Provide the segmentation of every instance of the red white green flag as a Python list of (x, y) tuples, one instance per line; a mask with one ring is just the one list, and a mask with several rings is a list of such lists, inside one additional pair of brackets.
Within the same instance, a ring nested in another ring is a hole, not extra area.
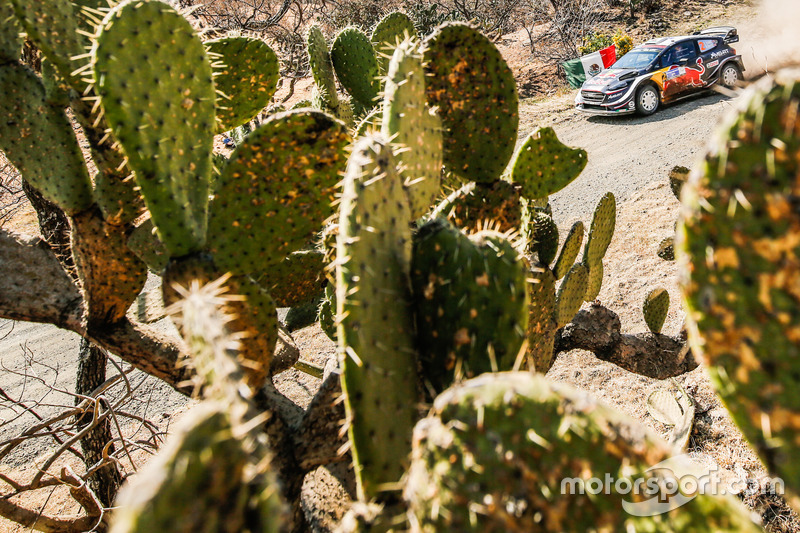
[(578, 58), (562, 63), (567, 75), (568, 81), (573, 88), (579, 88), (587, 79), (595, 76), (612, 65), (616, 60), (616, 49), (614, 44), (606, 48)]

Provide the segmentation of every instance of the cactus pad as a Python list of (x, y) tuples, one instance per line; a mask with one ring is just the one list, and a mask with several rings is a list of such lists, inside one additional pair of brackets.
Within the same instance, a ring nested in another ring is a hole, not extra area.
[(574, 263), (579, 253), (583, 239), (584, 233), (584, 226), (582, 222), (577, 221), (572, 226), (565, 240), (560, 253), (553, 267), (553, 272), (557, 280), (565, 276)]
[(348, 27), (339, 32), (334, 40), (331, 50), (330, 56), (337, 76), (342, 85), (355, 100), (366, 110), (371, 110), (377, 99), (380, 87), (378, 62), (372, 45), (368, 37), (358, 29), (353, 27)]
[(371, 41), (376, 51), (379, 67), (379, 72), (384, 76), (389, 70), (389, 65), (394, 51), (398, 44), (408, 39), (416, 40), (417, 34), (413, 21), (405, 14), (401, 12), (391, 12), (380, 20), (373, 30), (371, 37)]
[(123, 148), (162, 242), (174, 257), (200, 250), (205, 238), (213, 134), (215, 130), (215, 96), (211, 68), (202, 43), (187, 20), (161, 1), (123, 3), (114, 8), (106, 18), (93, 50), (95, 77), (107, 121)]
[(365, 501), (378, 497), (386, 484), (397, 483), (406, 470), (412, 429), (417, 417), (416, 358), (408, 281), (411, 240), (409, 225), (410, 213), (389, 142), (377, 134), (359, 141), (349, 159), (343, 185), (337, 244), (337, 278), (336, 289), (339, 355), (342, 368), (342, 385), (349, 425), (348, 432), (353, 454), (359, 499)]
[(556, 320), (556, 279), (550, 270), (540, 266), (534, 266), (531, 270), (532, 283), (528, 284), (529, 305), (528, 348), (527, 356), (529, 367), (543, 374), (547, 373), (553, 364), (555, 357), (554, 349), (555, 335), (558, 328)]
[(583, 170), (587, 163), (587, 155), (585, 150), (567, 147), (559, 141), (553, 129), (548, 127), (538, 129), (531, 134), (519, 150), (513, 163), (512, 170), (512, 181), (522, 185), (522, 195), (527, 199), (537, 199), (544, 198), (561, 190), (574, 180)]
[(214, 256), (216, 264), (225, 271), (244, 273), (260, 272), (282, 261), (285, 256), (303, 246), (323, 225), (324, 220), (334, 212), (331, 203), (346, 160), (345, 151), (349, 143), (349, 137), (343, 125), (325, 113), (306, 109), (274, 115), (247, 137), (232, 155), (219, 180), (216, 197), (210, 209), (208, 237), (208, 247)]
[(217, 92), (217, 105), (218, 133), (230, 130), (249, 121), (265, 108), (276, 91), (279, 74), (279, 63), (277, 55), (266, 43), (258, 39), (243, 37), (225, 37), (204, 43), (214, 66), (214, 81)]
[(415, 52), (415, 47), (409, 40), (398, 45), (389, 67), (384, 98), (382, 132), (398, 147), (397, 156), (402, 168), (401, 176), (409, 198), (412, 219), (416, 219), (427, 213), (440, 190), (443, 142), (441, 121), (425, 103), (425, 82), (421, 56)]
[(535, 211), (532, 215), (529, 231), (530, 239), (528, 245), (528, 253), (537, 255), (539, 263), (546, 266), (550, 265), (555, 258), (558, 250), (559, 238), (559, 234), (557, 226), (551, 217), (542, 211)]
[(611, 241), (615, 229), (616, 215), (616, 201), (614, 195), (608, 191), (601, 199), (595, 209), (587, 240), (583, 254), (583, 262), (591, 267), (603, 258)]
[(593, 302), (598, 296), (602, 287), (602, 283), (604, 275), (604, 265), (602, 260), (598, 260), (597, 262), (591, 264), (583, 263), (588, 269), (588, 279), (584, 301), (589, 302)]
[(663, 326), (667, 316), (669, 308), (669, 294), (664, 288), (657, 288), (650, 291), (646, 297), (643, 306), (643, 313), (645, 321), (649, 329), (652, 333), (659, 334)]
[(309, 61), (312, 73), (318, 93), (318, 97), (323, 105), (328, 108), (335, 111), (339, 105), (333, 66), (325, 37), (318, 26), (314, 25), (309, 30), (307, 41), (307, 49), (309, 56)]
[(674, 237), (667, 237), (660, 242), (658, 248), (657, 255), (661, 258), (666, 261), (675, 261), (674, 244)]
[(48, 105), (43, 86), (34, 74), (18, 64), (11, 63), (0, 66), (0, 90), (4, 96), (0, 100), (0, 147), (26, 180), (49, 200), (55, 203), (69, 214), (76, 214), (92, 204), (91, 184), (80, 149), (71, 126), (63, 110)]
[(669, 173), (669, 179), (670, 187), (675, 197), (679, 200), (682, 188), (688, 180), (690, 171), (687, 167), (679, 166), (674, 166)]
[(155, 232), (155, 228), (150, 219), (148, 219), (132, 229), (127, 242), (128, 247), (145, 263), (150, 271), (159, 274), (167, 265), (169, 257), (167, 252), (159, 240)]
[(0, 59), (2, 62), (15, 61), (20, 57), (23, 44), (23, 41), (20, 35), (21, 29), (12, 4), (9, 0), (5, 0), (0, 3)]
[[(593, 531), (752, 532), (761, 530), (752, 523), (745, 507), (732, 496), (721, 497), (699, 494), (693, 499), (674, 496), (669, 503), (687, 503), (651, 517), (628, 514), (622, 505), (654, 503), (667, 492), (651, 494), (630, 490), (639, 479), (640, 486), (671, 470), (679, 481), (683, 475), (706, 476), (692, 461), (681, 457), (670, 458), (672, 447), (637, 422), (572, 387), (547, 381), (543, 376), (520, 373), (485, 374), (450, 389), (436, 399), (430, 416), (418, 423), (414, 431), (414, 451), (405, 493), (417, 531), (429, 533), (447, 531), (494, 533), (506, 532)], [(609, 483), (609, 491), (593, 491), (591, 479), (606, 480), (609, 475), (614, 481), (625, 479), (627, 484)], [(575, 479), (576, 487), (586, 486), (586, 491), (563, 489), (562, 481)], [(670, 457), (662, 469), (647, 470)], [(619, 486), (629, 488), (627, 492), (620, 492)]]
[(292, 307), (309, 302), (322, 294), (325, 277), (323, 270), (325, 266), (323, 253), (315, 250), (301, 250), (290, 254), (281, 261), (267, 270), (257, 278), (258, 283), (272, 296), (278, 307)]
[(478, 31), (465, 24), (449, 23), (442, 26), (423, 42), (428, 104), (437, 108), (445, 130), (444, 147), (444, 165), (467, 180), (479, 182), (493, 182), (501, 175), (513, 153), (518, 127), (518, 97), (513, 74), (495, 46)]
[(469, 237), (442, 219), (433, 219), (421, 227), (414, 239), (411, 273), (411, 281), (417, 320), (418, 342), (423, 377), (438, 393), (457, 380), (476, 376), (484, 372), (508, 370), (513, 368), (525, 339), (528, 321), (527, 270), (512, 245), (501, 234), (484, 230)]
[(571, 268), (562, 282), (558, 290), (556, 298), (556, 312), (555, 316), (558, 328), (563, 327), (571, 321), (582, 305), (587, 289), (589, 275), (589, 271), (585, 265), (581, 264), (575, 264)]
[(521, 225), (522, 215), (519, 186), (502, 180), (498, 180), (490, 184), (470, 182), (454, 191), (434, 209), (430, 218), (448, 218), (456, 227), (469, 231), (477, 231), (487, 225), (500, 232), (517, 231)]
[(733, 418), (771, 473), (783, 479), (796, 507), (800, 502), (800, 448), (797, 443), (800, 430), (800, 321), (800, 187), (800, 122), (796, 111), (800, 102), (800, 70), (779, 71), (774, 78), (763, 78), (738, 99), (736, 107), (722, 121), (704, 161), (683, 189), (683, 220), (678, 235), (677, 252), (692, 347), (707, 360), (711, 379)]

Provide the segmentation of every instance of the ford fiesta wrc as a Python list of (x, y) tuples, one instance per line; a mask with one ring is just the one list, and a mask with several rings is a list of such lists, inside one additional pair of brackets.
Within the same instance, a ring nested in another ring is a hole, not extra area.
[(744, 70), (742, 59), (730, 45), (739, 41), (737, 30), (731, 27), (714, 27), (690, 36), (670, 37), (654, 39), (634, 48), (614, 63), (610, 67), (585, 81), (575, 100), (576, 108), (584, 113), (598, 115), (620, 115), (634, 113), (649, 115), (655, 112), (661, 105), (679, 100), (718, 85), (733, 88), (742, 77)]

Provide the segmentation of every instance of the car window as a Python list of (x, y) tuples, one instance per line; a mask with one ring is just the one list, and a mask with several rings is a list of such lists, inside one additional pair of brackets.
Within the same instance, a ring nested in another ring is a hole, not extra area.
[(701, 54), (712, 50), (719, 45), (719, 40), (713, 39), (701, 39), (697, 41), (697, 43)]
[(626, 54), (611, 66), (610, 68), (617, 69), (644, 69), (655, 59), (658, 54), (658, 50), (633, 50)]
[(697, 57), (695, 46), (691, 41), (686, 41), (675, 45), (666, 51), (662, 57), (661, 62), (661, 67), (665, 68), (670, 66), (679, 64), (684, 59), (690, 62)]

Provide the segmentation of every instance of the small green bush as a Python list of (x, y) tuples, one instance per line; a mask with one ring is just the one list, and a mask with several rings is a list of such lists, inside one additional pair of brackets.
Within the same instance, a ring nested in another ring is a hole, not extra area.
[(633, 40), (624, 30), (619, 29), (612, 35), (601, 32), (593, 32), (584, 38), (583, 43), (578, 49), (581, 55), (585, 55), (608, 47), (613, 44), (616, 48), (616, 57), (619, 58), (629, 52), (633, 47)]

